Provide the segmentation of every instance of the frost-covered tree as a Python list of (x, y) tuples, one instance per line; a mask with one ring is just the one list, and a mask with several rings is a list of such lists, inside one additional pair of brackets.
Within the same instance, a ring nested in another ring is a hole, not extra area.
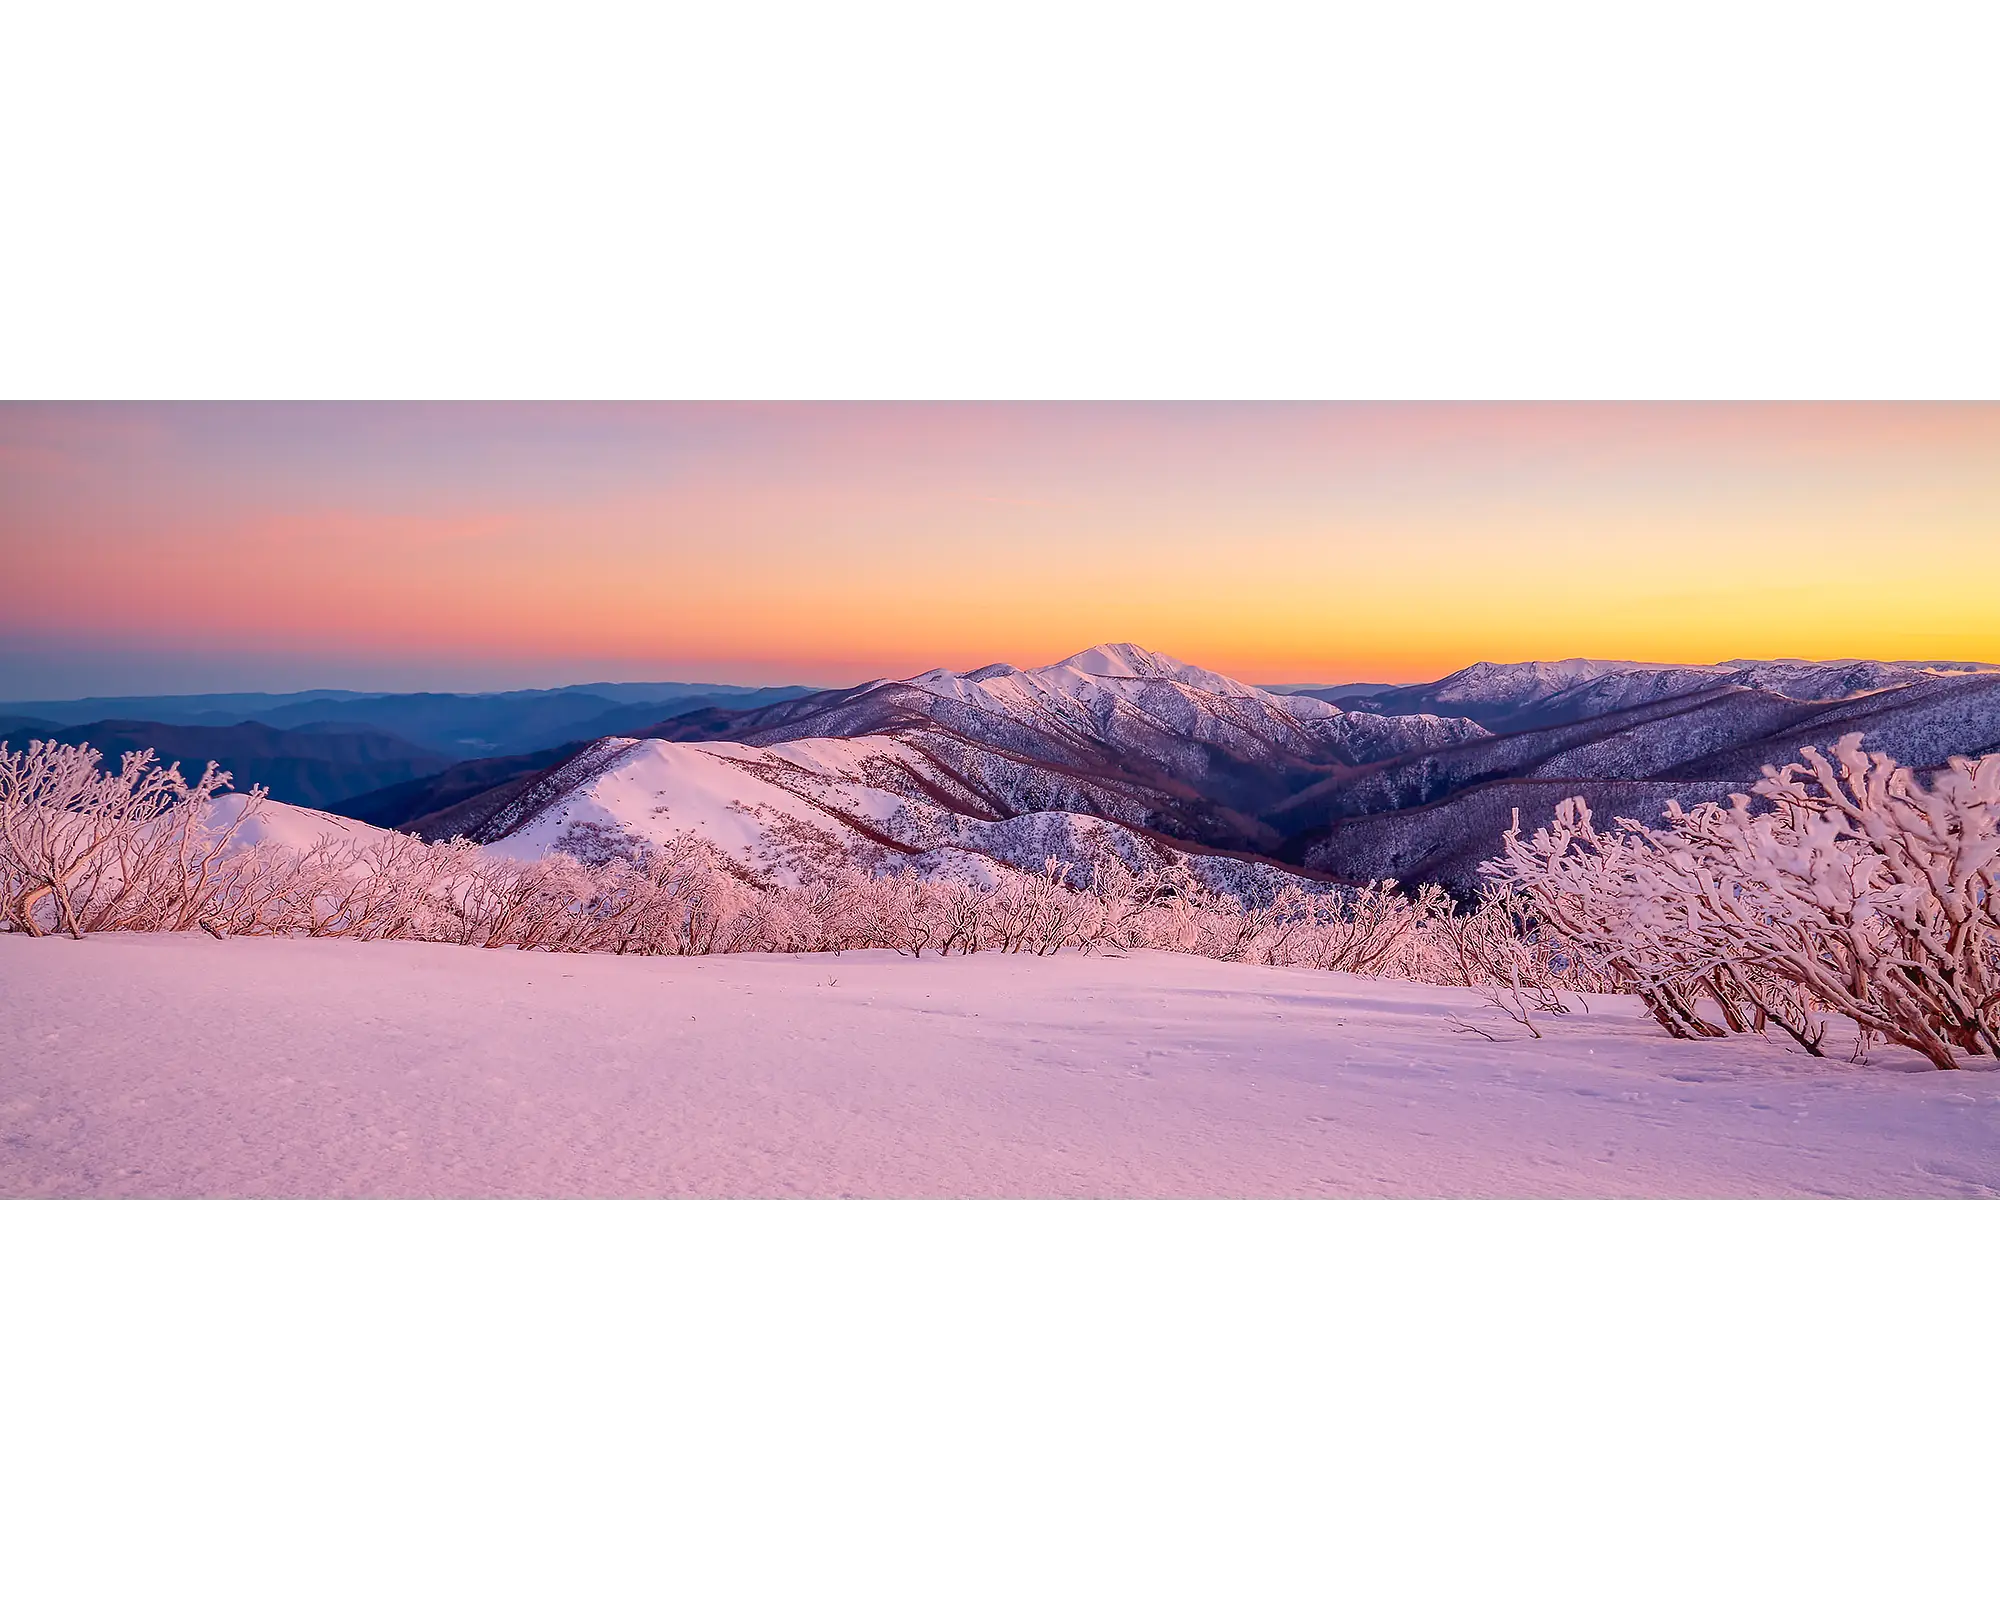
[[(1669, 1033), (1694, 1038), (1775, 1022), (1818, 1054), (1827, 1013), (1847, 1016), (1861, 1031), (1916, 1050), (1939, 1067), (1955, 1066), (1962, 1052), (2000, 1054), (2000, 758), (1955, 759), (1928, 784), (1851, 734), (1828, 755), (1807, 746), (1800, 761), (1766, 771), (1750, 794), (1687, 809), (1673, 803), (1656, 829), (1625, 818), (1603, 833), (1580, 798), (1563, 802), (1552, 824), (1523, 839), (1516, 819), (1487, 875), (1525, 898), (1537, 919), (1640, 996)], [(1699, 1014), (1703, 999), (1714, 1002), (1721, 1026)]]
[(32, 935), (43, 934), (38, 911), (45, 901), (53, 903), (57, 927), (78, 939), (87, 931), (137, 926), (178, 929), (192, 928), (217, 867), (264, 798), (261, 788), (220, 828), (212, 823), (210, 801), (231, 779), (211, 762), (200, 779), (190, 786), (176, 764), (160, 768), (151, 750), (127, 753), (116, 772), (100, 770), (100, 753), (90, 747), (33, 741), (19, 751), (0, 742), (0, 885), (4, 885), (4, 914), (9, 924)]

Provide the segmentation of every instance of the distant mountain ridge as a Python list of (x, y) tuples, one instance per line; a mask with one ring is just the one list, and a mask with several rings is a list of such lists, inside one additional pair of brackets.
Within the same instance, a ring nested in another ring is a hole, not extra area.
[[(1798, 700), (1831, 700), (1928, 679), (2000, 670), (2000, 666), (1971, 662), (1844, 660), (1826, 662), (1738, 659), (1706, 666), (1581, 658), (1511, 663), (1478, 662), (1435, 681), (1336, 700), (1346, 709), (1398, 715), (1426, 712), (1472, 716), (1497, 733), (1558, 724), (1657, 701), (1710, 686), (1727, 684), (1773, 691)], [(1320, 697), (1335, 699), (1334, 691), (1316, 691)]]
[(417, 693), (386, 694), (321, 689), (290, 695), (254, 694), (97, 698), (69, 702), (29, 701), (0, 704), (0, 731), (11, 726), (76, 726), (110, 720), (132, 720), (179, 727), (228, 726), (251, 718), (270, 728), (296, 728), (330, 722), (370, 726), (451, 758), (538, 751), (566, 742), (592, 739), (703, 706), (747, 707), (813, 692), (803, 685), (769, 688), (683, 683), (587, 684), (554, 690), (519, 690), (485, 694)]
[[(1787, 763), (1808, 743), (1825, 749), (1848, 731), (1919, 771), (1939, 767), (1952, 755), (1980, 756), (2000, 748), (2000, 669), (1914, 672), (1886, 663), (1841, 664), (1823, 671), (1702, 673), (1696, 687), (1542, 726), (1528, 715), (1512, 730), (1451, 749), (1343, 775), (1297, 796), (1270, 820), (1288, 835), (1282, 856), (1336, 875), (1442, 882), (1462, 893), (1476, 887), (1476, 870), (1517, 806), (1527, 828), (1546, 822), (1561, 799), (1580, 794), (1601, 814), (1656, 821), (1669, 799), (1692, 805), (1748, 790), (1765, 766)], [(1815, 700), (1751, 685), (1759, 680), (1836, 693)], [(1586, 683), (1548, 698), (1574, 705)], [(1837, 693), (1843, 685), (1884, 680), (1884, 686)]]
[[(232, 772), (238, 789), (263, 783), (278, 801), (312, 807), (344, 806), (358, 797), (379, 796), (368, 805), (388, 826), (454, 802), (507, 777), (541, 769), (595, 739), (704, 705), (746, 707), (811, 692), (798, 686), (756, 689), (723, 685), (639, 683), (481, 694), (376, 694), (326, 689), (299, 694), (231, 693), (205, 696), (101, 697), (72, 702), (22, 702), (0, 707), (0, 740), (20, 744), (38, 738), (94, 745), (112, 762), (130, 750), (150, 747), (193, 774), (211, 760)], [(661, 700), (664, 690), (700, 691)]]
[(924, 870), (976, 870), (976, 860), (1023, 866), (1022, 852), (1048, 851), (1082, 869), (1109, 852), (1130, 865), (1188, 860), (1220, 885), (1281, 870), (1247, 858), (1283, 842), (1256, 810), (1347, 767), (1482, 736), (1485, 730), (1464, 719), (1353, 715), (1311, 698), (1278, 695), (1132, 644), (1100, 645), (1038, 670), (997, 663), (965, 673), (940, 668), (900, 680), (881, 679), (765, 707), (694, 712), (587, 748), (541, 775), (410, 824), (431, 837), (455, 831), (505, 851), (600, 847), (607, 840), (647, 841), (693, 826), (755, 872), (798, 875), (817, 861), (856, 855), (878, 865), (906, 859)]
[(1439, 681), (1347, 701), (1256, 688), (1134, 645), (1104, 645), (1031, 672), (1001, 662), (965, 673), (941, 669), (755, 708), (693, 711), (575, 753), (564, 764), (416, 823), (424, 832), (459, 831), (506, 848), (551, 849), (565, 839), (696, 825), (768, 867), (831, 850), (928, 861), (938, 848), (980, 854), (997, 848), (990, 829), (1040, 816), (1027, 834), (1076, 853), (1079, 865), (1114, 836), (1121, 850), (1227, 851), (1341, 879), (1437, 880), (1466, 893), (1517, 805), (1531, 826), (1571, 792), (1655, 816), (1668, 798), (1708, 800), (1753, 781), (1760, 766), (1857, 725), (1904, 760), (1924, 766), (2000, 744), (2000, 671), (1974, 663), (1730, 662), (1701, 667), (1600, 659), (1476, 665)]
[(725, 716), (695, 713), (640, 730), (639, 736), (677, 741), (723, 738), (748, 744), (884, 733), (972, 742), (1019, 761), (1083, 778), (1114, 778), (1225, 809), (1239, 817), (1233, 847), (1256, 848), (1275, 841), (1254, 813), (1333, 770), (1479, 736), (1486, 730), (1464, 718), (1391, 717), (1345, 712), (1311, 697), (1278, 695), (1137, 646), (1103, 645), (1030, 672), (1000, 663), (962, 674), (938, 668), (904, 680), (882, 680)]
[[(322, 787), (279, 794), (436, 839), (458, 833), (509, 852), (623, 849), (691, 827), (730, 851), (748, 872), (797, 874), (835, 857), (972, 874), (1056, 857), (1083, 871), (1099, 861), (1195, 863), (1208, 881), (1239, 891), (1285, 871), (1349, 880), (1437, 881), (1467, 893), (1515, 809), (1533, 827), (1565, 796), (1582, 793), (1599, 812), (1655, 818), (1670, 798), (1692, 803), (1747, 788), (1762, 768), (1852, 731), (1918, 769), (2000, 748), (2000, 669), (1973, 661), (1735, 661), (1698, 665), (1594, 659), (1476, 664), (1425, 685), (1263, 689), (1134, 644), (1105, 644), (1033, 670), (1000, 663), (813, 691), (745, 690), (739, 703), (657, 701), (608, 699), (566, 690), (507, 696), (382, 696), (292, 701), (277, 714), (318, 718), (292, 730), (245, 724), (238, 781), (259, 781), (252, 759), (306, 758), (270, 741), (389, 738), (401, 744), (343, 747), (342, 755), (389, 764), (398, 775), (365, 793)], [(453, 762), (435, 747), (363, 725), (372, 713), (430, 733), (506, 728), (517, 744)], [(147, 740), (197, 766), (221, 728), (153, 729)], [(0, 735), (70, 737), (98, 725), (57, 729), (29, 714), (0, 715)], [(510, 724), (493, 720), (498, 700), (524, 708)]]

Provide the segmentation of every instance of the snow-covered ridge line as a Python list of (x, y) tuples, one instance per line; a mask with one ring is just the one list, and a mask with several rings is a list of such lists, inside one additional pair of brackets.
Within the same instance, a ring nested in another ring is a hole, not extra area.
[(1462, 710), (1476, 714), (1496, 730), (1580, 720), (1705, 689), (1748, 688), (1800, 701), (1836, 701), (1892, 688), (2000, 672), (1994, 664), (1956, 661), (1887, 661), (1858, 658), (1818, 661), (1785, 658), (1768, 660), (1735, 659), (1711, 664), (1624, 661), (1580, 657), (1507, 663), (1480, 661), (1429, 683), (1408, 685), (1346, 700), (1347, 708), (1398, 713)]
[[(651, 839), (691, 826), (752, 873), (791, 883), (844, 859), (883, 869), (901, 858), (964, 867), (967, 853), (1017, 865), (1019, 841), (1031, 834), (1069, 865), (1086, 872), (1108, 852), (1132, 868), (1146, 860), (1183, 860), (1206, 882), (1240, 890), (1287, 873), (1227, 855), (1270, 851), (1279, 837), (1255, 816), (1275, 796), (1339, 768), (1478, 737), (1485, 731), (1470, 720), (1349, 714), (1309, 696), (1278, 695), (1130, 643), (1098, 646), (1033, 671), (997, 662), (963, 674), (941, 668), (699, 723), (630, 748), (600, 744), (476, 827), (475, 838), (523, 858), (549, 849), (601, 848), (607, 838)], [(1045, 818), (1031, 828), (998, 827), (1030, 815)]]
[(978, 788), (915, 741), (880, 735), (803, 740), (763, 747), (717, 742), (622, 741), (615, 749), (587, 752), (551, 776), (552, 799), (486, 837), (490, 851), (517, 860), (534, 860), (552, 851), (587, 859), (632, 852), (692, 831), (755, 881), (794, 885), (848, 864), (878, 873), (900, 869), (991, 879), (993, 867), (1034, 870), (1053, 857), (1083, 876), (1113, 860), (1132, 871), (1184, 867), (1213, 890), (1266, 895), (1294, 876), (1275, 866), (1174, 846), (1136, 827), (1102, 815), (1043, 809), (1004, 815), (994, 812)]
[(622, 737), (607, 737), (596, 742), (538, 780), (492, 818), (487, 826), (490, 836), (499, 836), (518, 826), (527, 818), (562, 800), (603, 773), (621, 757), (638, 746), (641, 741)]

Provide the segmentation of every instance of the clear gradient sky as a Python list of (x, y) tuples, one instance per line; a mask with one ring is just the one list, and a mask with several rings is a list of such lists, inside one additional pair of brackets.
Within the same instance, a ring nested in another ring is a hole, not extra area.
[(1256, 682), (1418, 681), (1476, 660), (1583, 655), (1698, 661), (1744, 656), (2000, 658), (2000, 406), (1240, 405), (15, 405), (0, 406), (0, 698), (319, 687), (481, 689), (612, 678), (832, 684), (1001, 659), (1036, 666), (1100, 641), (1129, 639)]

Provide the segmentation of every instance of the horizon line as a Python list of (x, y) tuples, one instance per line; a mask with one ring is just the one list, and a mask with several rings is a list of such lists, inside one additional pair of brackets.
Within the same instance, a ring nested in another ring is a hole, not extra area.
[[(243, 696), (300, 699), (323, 695), (364, 699), (431, 694), (470, 698), (589, 691), (596, 688), (677, 687), (696, 692), (703, 690), (762, 693), (793, 688), (808, 694), (863, 687), (872, 683), (909, 681), (940, 670), (962, 675), (1002, 662), (972, 668), (931, 667), (907, 675), (877, 674), (845, 683), (731, 681), (726, 679), (622, 678), (605, 677), (484, 689), (442, 689), (426, 687), (359, 689), (329, 683), (311, 684), (294, 689), (220, 688), (149, 693), (143, 689), (78, 695), (42, 694), (0, 696), (0, 706), (89, 704), (94, 702), (204, 700)], [(1949, 671), (2000, 670), (2000, 663), (1944, 657), (1833, 656), (1732, 656), (1709, 662), (1589, 656), (1535, 656), (1510, 660), (1476, 659), (1431, 678), (1352, 677), (1341, 679), (1296, 679), (1274, 684), (1235, 679), (1270, 693), (1308, 693), (1349, 686), (1422, 687), (1482, 666), (1517, 666), (1579, 662), (1603, 663), (1612, 669), (1722, 668), (1763, 663), (1838, 666), (1877, 662), (1886, 665)], [(1065, 661), (1093, 650), (1116, 647), (1110, 641), (1073, 652)], [(1150, 651), (1185, 665), (1199, 667), (1201, 663)], [(1041, 671), (1062, 661), (1014, 671)]]

